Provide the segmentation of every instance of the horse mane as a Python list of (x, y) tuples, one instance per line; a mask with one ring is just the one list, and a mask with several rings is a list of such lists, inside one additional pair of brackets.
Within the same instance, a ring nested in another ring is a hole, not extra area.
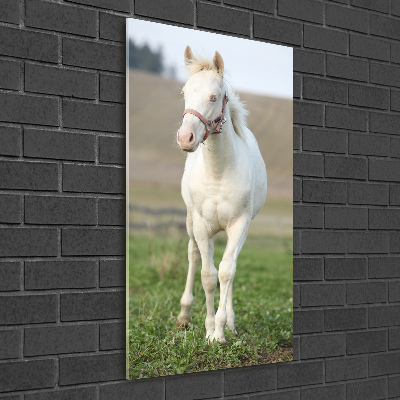
[[(235, 133), (244, 140), (246, 140), (247, 135), (246, 131), (247, 127), (247, 118), (249, 111), (245, 107), (245, 103), (241, 101), (238, 94), (234, 90), (228, 82), (221, 81), (221, 84), (225, 83), (225, 88), (227, 95), (229, 99), (228, 105), (233, 126)], [(198, 72), (203, 71), (213, 70), (213, 64), (211, 60), (205, 56), (200, 55), (196, 55), (196, 57), (186, 61), (186, 68), (189, 74), (192, 75)]]

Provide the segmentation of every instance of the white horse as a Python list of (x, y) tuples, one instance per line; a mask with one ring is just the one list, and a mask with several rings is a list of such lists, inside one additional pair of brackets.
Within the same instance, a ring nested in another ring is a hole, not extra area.
[[(184, 55), (186, 67), (191, 76), (182, 89), (185, 100), (185, 110), (182, 125), (177, 133), (177, 141), (181, 149), (188, 152), (181, 187), (182, 196), (187, 208), (187, 230), (190, 238), (188, 248), (189, 265), (186, 286), (180, 302), (181, 310), (177, 320), (177, 327), (186, 327), (191, 320), (190, 310), (193, 303), (193, 283), (197, 264), (201, 255), (202, 263), (201, 278), (206, 297), (207, 314), (205, 319), (206, 335), (209, 341), (215, 340), (225, 344), (224, 329), (226, 323), (231, 331), (237, 334), (234, 324), (234, 314), (232, 302), (232, 288), (238, 256), (246, 239), (250, 222), (261, 209), (265, 201), (267, 189), (267, 172), (256, 139), (246, 125), (247, 112), (239, 98), (225, 82), (223, 77), (224, 65), (221, 55), (216, 51), (212, 63), (208, 60), (194, 57), (188, 45)], [(227, 235), (227, 245), (218, 272), (214, 266), (213, 257), (214, 249), (213, 236), (221, 230), (225, 230)], [(217, 276), (220, 282), (220, 301), (216, 316), (214, 309), (214, 295), (217, 284)], [(198, 146), (208, 138), (204, 146)]]

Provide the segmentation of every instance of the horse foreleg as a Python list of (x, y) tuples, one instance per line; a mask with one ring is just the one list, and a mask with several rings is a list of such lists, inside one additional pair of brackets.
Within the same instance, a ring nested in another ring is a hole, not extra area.
[[(197, 265), (200, 257), (200, 253), (197, 245), (194, 238), (192, 230), (189, 234), (190, 238), (188, 248), (188, 259), (189, 263), (187, 279), (185, 289), (180, 301), (181, 309), (180, 313), (177, 319), (176, 325), (178, 328), (182, 327), (187, 328), (189, 323), (191, 320), (191, 316), (190, 312), (193, 302), (193, 286)], [(188, 229), (189, 232), (189, 226)]]
[(227, 324), (230, 331), (237, 335), (237, 332), (234, 325), (235, 317), (234, 311), (233, 308), (233, 282), (232, 282), (229, 287), (227, 299), (226, 309), (227, 317)]
[(248, 227), (250, 222), (248, 218), (242, 217), (235, 222), (227, 231), (228, 243), (224, 255), (219, 267), (218, 275), (220, 283), (220, 298), (219, 305), (215, 320), (215, 331), (212, 340), (217, 340), (221, 343), (225, 343), (224, 330), (225, 325), (227, 322), (227, 304), (230, 291), (230, 306), (228, 311), (230, 318), (229, 328), (234, 332), (236, 332), (233, 323), (233, 308), (231, 307), (232, 301), (232, 286), (236, 270), (237, 259), (240, 251), (242, 248), (247, 236)]

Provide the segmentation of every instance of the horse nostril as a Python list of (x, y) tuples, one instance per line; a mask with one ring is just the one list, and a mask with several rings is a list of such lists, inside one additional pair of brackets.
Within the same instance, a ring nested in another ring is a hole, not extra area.
[(191, 133), (189, 141), (189, 143), (192, 143), (194, 139), (194, 137), (193, 133)]

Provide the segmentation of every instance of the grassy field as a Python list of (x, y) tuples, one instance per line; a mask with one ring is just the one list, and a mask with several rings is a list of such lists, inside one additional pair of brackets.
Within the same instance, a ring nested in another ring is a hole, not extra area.
[[(194, 303), (192, 309), (192, 322), (187, 330), (177, 330), (175, 326), (177, 316), (180, 310), (179, 302), (185, 285), (187, 270), (187, 236), (164, 233), (152, 237), (141, 234), (132, 234), (129, 243), (129, 310), (130, 314), (129, 327), (129, 378), (140, 378), (285, 361), (292, 359), (292, 237), (249, 236), (240, 254), (233, 289), (234, 312), (236, 316), (235, 325), (239, 336), (235, 336), (226, 330), (226, 346), (215, 342), (209, 345), (206, 340), (204, 323), (206, 310), (204, 292), (202, 288), (200, 275), (201, 263), (197, 268), (194, 290)], [(215, 254), (214, 261), (217, 269), (225, 247), (225, 239), (218, 237), (215, 242)], [(219, 287), (217, 287), (215, 301), (216, 306), (219, 300)]]

